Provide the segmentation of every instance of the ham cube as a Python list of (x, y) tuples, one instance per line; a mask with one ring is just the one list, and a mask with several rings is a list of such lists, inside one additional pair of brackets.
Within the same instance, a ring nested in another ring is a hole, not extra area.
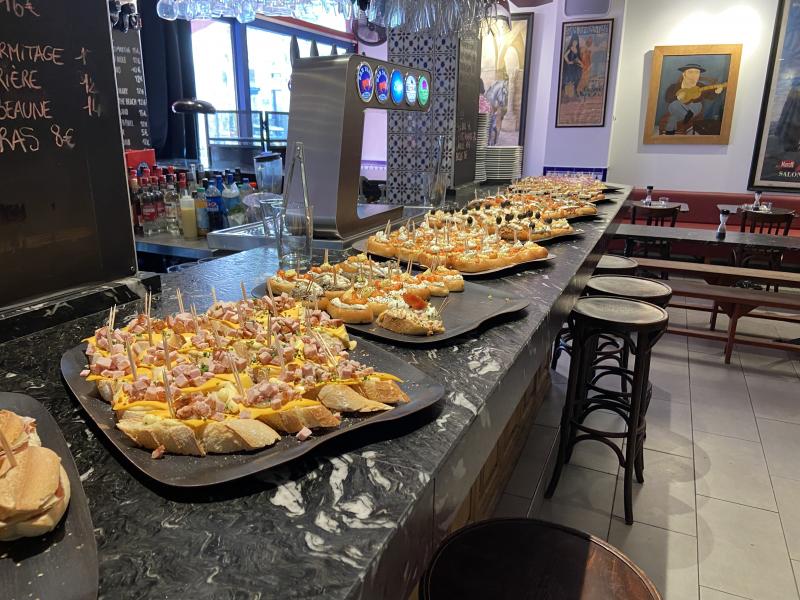
[(173, 380), (174, 383), (177, 387), (182, 388), (187, 386), (189, 382), (189, 380), (182, 374), (178, 374)]
[(94, 359), (93, 364), (102, 369), (110, 369), (112, 366), (112, 362), (111, 358), (104, 356), (97, 355)]
[(312, 431), (307, 427), (304, 426), (295, 436), (299, 441), (306, 441), (312, 435)]

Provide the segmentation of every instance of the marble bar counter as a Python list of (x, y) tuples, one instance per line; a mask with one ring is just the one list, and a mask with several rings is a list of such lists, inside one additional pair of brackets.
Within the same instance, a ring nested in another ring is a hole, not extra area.
[[(472, 485), (532, 379), (548, 355), (548, 347), (585, 284), (616, 225), (613, 220), (631, 190), (627, 186), (610, 202), (599, 204), (599, 218), (575, 223), (584, 234), (549, 245), (556, 258), (543, 267), (481, 282), (529, 298), (532, 304), (521, 314), (442, 347), (423, 349), (385, 347), (447, 386), (446, 396), (427, 411), (335, 440), (311, 456), (240, 481), (208, 489), (176, 490), (153, 483), (118, 458), (63, 386), (59, 369), (60, 356), (107, 319), (104, 311), (0, 344), (0, 390), (26, 393), (43, 402), (61, 426), (76, 461), (90, 505), (98, 547), (101, 598), (298, 598), (406, 600), (432, 553), (453, 522)], [(275, 270), (275, 252), (258, 247), (163, 277), (162, 294), (154, 299), (154, 314), (177, 310), (175, 291), (179, 286), (186, 300), (204, 309), (211, 303), (210, 288), (214, 286), (220, 300), (240, 297), (240, 280), (250, 289)], [(119, 307), (117, 322), (123, 322), (143, 307), (139, 301)]]

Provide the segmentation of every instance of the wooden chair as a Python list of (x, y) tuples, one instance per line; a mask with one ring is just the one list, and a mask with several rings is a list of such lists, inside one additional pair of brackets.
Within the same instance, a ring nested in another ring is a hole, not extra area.
[[(668, 206), (644, 206), (636, 203), (631, 206), (631, 224), (636, 224), (638, 220), (648, 226), (669, 227), (675, 227), (680, 210), (680, 204), (675, 204)], [(671, 255), (671, 242), (659, 240), (638, 242), (631, 240), (627, 240), (624, 255), (629, 256), (638, 256), (649, 257), (652, 252), (662, 259), (669, 259)], [(667, 279), (666, 274), (662, 272), (662, 279)]]
[[(746, 210), (741, 213), (741, 219), (740, 232), (788, 236), (794, 213), (774, 213)], [(778, 249), (753, 249), (741, 248), (733, 250), (733, 265), (737, 267), (746, 267), (765, 268), (771, 270), (780, 270), (783, 259), (783, 252)], [(773, 284), (776, 292), (778, 290), (777, 284)]]

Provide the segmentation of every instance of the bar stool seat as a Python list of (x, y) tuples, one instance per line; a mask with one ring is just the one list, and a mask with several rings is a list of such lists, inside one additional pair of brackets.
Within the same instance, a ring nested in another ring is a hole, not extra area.
[(488, 600), (546, 599), (583, 600), (661, 600), (658, 591), (641, 569), (619, 550), (594, 536), (560, 525), (532, 519), (513, 518), (509, 519), (494, 519), (473, 524), (455, 532), (441, 544), (420, 582), (419, 591), (421, 600)]
[(631, 258), (608, 254), (604, 254), (600, 259), (595, 269), (594, 274), (634, 274), (638, 266), (638, 262)]
[[(579, 298), (570, 314), (569, 325), (572, 336), (572, 353), (566, 399), (562, 413), (558, 457), (553, 475), (545, 494), (548, 498), (553, 495), (564, 466), (570, 460), (573, 448), (578, 442), (589, 439), (601, 442), (614, 451), (624, 472), (623, 492), (626, 523), (633, 524), (632, 485), (634, 472), (639, 483), (644, 483), (644, 462), (643, 449), (646, 432), (645, 416), (651, 396), (649, 377), (651, 349), (666, 330), (669, 318), (664, 308), (639, 300), (598, 295)], [(610, 411), (619, 415), (625, 424), (625, 431), (603, 431), (585, 424), (587, 417), (595, 411)], [(619, 340), (619, 347), (625, 350), (625, 362), (620, 361), (620, 366), (598, 365), (598, 347), (610, 336)], [(620, 390), (601, 388), (597, 380), (607, 375), (618, 375), (625, 383)], [(614, 439), (625, 440), (624, 452), (614, 443)], [(635, 357), (633, 369), (627, 369), (628, 355)]]
[(658, 281), (641, 277), (626, 275), (594, 275), (587, 284), (586, 290), (589, 295), (599, 295), (643, 300), (662, 307), (666, 306), (672, 295), (672, 289), (667, 285)]

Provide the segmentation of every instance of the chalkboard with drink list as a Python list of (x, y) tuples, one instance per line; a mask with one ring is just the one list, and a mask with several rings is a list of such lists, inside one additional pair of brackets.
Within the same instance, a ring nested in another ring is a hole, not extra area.
[(103, 282), (135, 273), (136, 264), (125, 169), (107, 0), (0, 0), (0, 160), (6, 192), (0, 204), (0, 307), (95, 282)]

